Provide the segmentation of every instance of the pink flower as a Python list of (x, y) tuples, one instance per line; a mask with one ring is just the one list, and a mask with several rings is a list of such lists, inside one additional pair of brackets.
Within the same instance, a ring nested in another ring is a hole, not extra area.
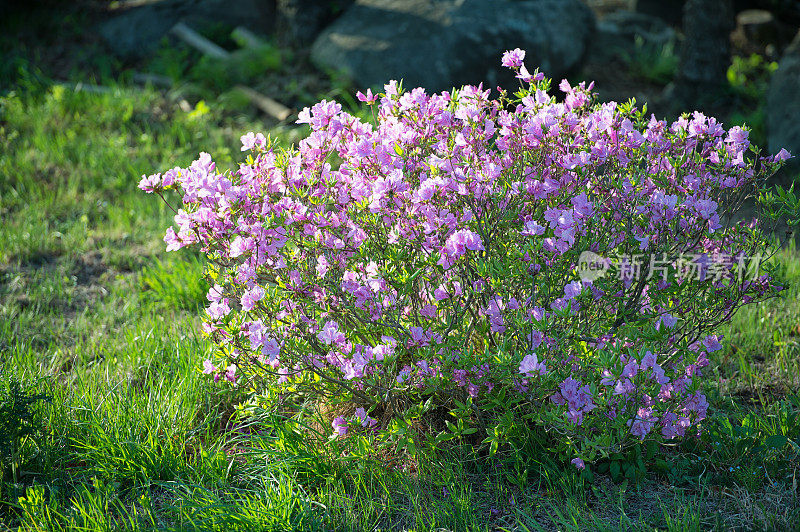
[(530, 349), (535, 349), (541, 345), (544, 339), (544, 332), (537, 330), (533, 330), (528, 336), (529, 345)]
[(519, 366), (519, 373), (532, 378), (534, 371), (540, 375), (545, 375), (547, 372), (546, 367), (544, 363), (540, 363), (536, 354), (532, 353), (533, 354), (526, 355)]
[(565, 297), (567, 300), (571, 300), (580, 295), (583, 289), (583, 284), (579, 281), (575, 281), (566, 285), (564, 289)]
[(510, 51), (507, 51), (503, 54), (501, 62), (502, 66), (510, 68), (523, 66), (522, 65), (525, 55), (525, 51), (518, 48)]
[(698, 214), (704, 219), (710, 219), (716, 212), (718, 205), (715, 201), (706, 199), (697, 200), (697, 201), (693, 204)]
[(242, 255), (248, 251), (253, 248), (253, 240), (250, 238), (245, 238), (238, 236), (230, 243), (230, 256), (233, 258), (238, 257)]
[(228, 305), (228, 300), (229, 299), (225, 298), (217, 302), (211, 303), (207, 310), (208, 315), (214, 320), (218, 320), (228, 315), (232, 311)]
[(437, 311), (437, 307), (434, 305), (428, 304), (423, 307), (420, 311), (421, 315), (427, 318), (434, 318), (436, 315)]
[(524, 64), (521, 64), (519, 72), (516, 77), (526, 83), (530, 83), (532, 81), (540, 81), (544, 77), (542, 73), (537, 72), (533, 75), (529, 72)]
[(443, 267), (448, 268), (453, 264), (453, 261), (463, 255), (467, 249), (475, 251), (484, 249), (482, 241), (479, 235), (467, 229), (454, 232), (447, 240), (444, 247), (441, 252), (441, 258), (439, 262)]
[(409, 345), (412, 346), (427, 346), (429, 338), (425, 333), (424, 329), (421, 327), (411, 326), (409, 330), (411, 338)]
[(544, 234), (545, 228), (533, 220), (525, 221), (524, 228), (520, 233), (526, 236), (538, 236)]
[(482, 250), (484, 249), (484, 247), (480, 236), (473, 232), (468, 230), (463, 230), (459, 232), (462, 236), (463, 242), (466, 248), (473, 251)]
[(142, 175), (141, 179), (137, 187), (148, 193), (152, 193), (155, 190), (160, 187), (161, 183), (161, 173), (150, 175), (148, 176)]
[(345, 339), (346, 339), (344, 334), (338, 330), (338, 323), (334, 321), (327, 321), (323, 328), (317, 335), (318, 339), (327, 345), (344, 343)]
[(330, 266), (330, 264), (324, 255), (320, 255), (317, 259), (317, 263), (316, 268), (317, 273), (320, 278), (324, 278)]
[(219, 302), (223, 297), (223, 288), (219, 284), (215, 284), (214, 286), (210, 288), (208, 292), (206, 297), (209, 302)]
[(357, 91), (357, 97), (360, 102), (365, 102), (369, 105), (371, 105), (376, 101), (378, 97), (377, 95), (373, 95), (372, 91), (368, 88), (365, 95), (362, 91)]
[(710, 335), (705, 337), (702, 341), (703, 345), (706, 349), (708, 353), (723, 349), (722, 348), (722, 344), (720, 343), (717, 335)]
[(581, 470), (585, 469), (585, 463), (582, 459), (578, 458), (574, 458), (571, 462), (577, 469)]
[(657, 365), (657, 358), (655, 354), (648, 350), (642, 359), (641, 366), (640, 366), (642, 370), (646, 370), (651, 368)]
[(203, 374), (210, 374), (214, 373), (217, 369), (214, 365), (211, 359), (206, 359), (203, 363), (204, 367)]
[(348, 431), (348, 426), (347, 422), (343, 416), (338, 416), (333, 420), (332, 425), (334, 432), (335, 436), (345, 436)]
[(240, 137), (242, 145), (241, 151), (246, 151), (251, 150), (255, 148), (263, 148), (266, 144), (266, 140), (265, 136), (261, 133), (255, 134), (252, 131)]
[(624, 367), (622, 372), (621, 377), (630, 379), (636, 376), (638, 372), (639, 368), (639, 363), (634, 359), (630, 359)]
[(377, 424), (377, 420), (369, 417), (366, 411), (363, 407), (356, 408), (355, 415), (357, 421), (365, 428), (369, 427), (373, 427)]
[(261, 300), (264, 296), (265, 292), (263, 288), (259, 286), (255, 286), (251, 289), (245, 290), (245, 291), (241, 299), (241, 306), (244, 311), (248, 311), (252, 310), (257, 302)]
[(668, 328), (671, 329), (675, 327), (678, 321), (678, 318), (668, 313), (660, 316), (655, 328), (659, 331), (662, 324)]
[(262, 354), (267, 357), (271, 362), (276, 360), (276, 359), (280, 353), (280, 346), (275, 339), (270, 337), (266, 337), (263, 344), (262, 349)]

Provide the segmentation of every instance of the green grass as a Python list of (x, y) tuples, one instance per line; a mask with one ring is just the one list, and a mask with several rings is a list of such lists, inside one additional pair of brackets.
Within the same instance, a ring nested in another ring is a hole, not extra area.
[(631, 53), (626, 54), (625, 58), (629, 66), (632, 75), (644, 81), (661, 85), (665, 85), (674, 79), (678, 69), (679, 57), (675, 49), (675, 43), (672, 41), (662, 44), (646, 43), (642, 37), (636, 36), (635, 45)]
[(160, 238), (172, 215), (158, 200), (135, 189), (141, 174), (191, 162), (200, 148), (210, 151), (220, 167), (230, 166), (239, 155), (238, 138), (244, 131), (264, 129), (251, 117), (235, 117), (211, 100), (203, 112), (183, 111), (176, 95), (111, 83), (111, 94), (90, 94), (23, 75), (13, 91), (0, 99), (0, 373), (5, 384), (20, 383), (17, 399), (47, 397), (30, 403), (27, 434), (3, 433), (16, 444), (0, 462), (0, 529), (43, 530), (611, 530), (799, 529), (800, 517), (797, 483), (800, 472), (800, 381), (800, 256), (795, 249), (777, 255), (788, 296), (742, 310), (724, 332), (728, 347), (714, 359), (706, 391), (713, 403), (705, 434), (674, 447), (660, 446), (634, 481), (615, 478), (611, 473), (580, 476), (570, 465), (533, 449), (502, 450), (491, 460), (466, 446), (447, 449), (418, 461), (404, 461), (391, 468), (373, 458), (335, 459), (341, 448), (309, 446), (291, 424), (241, 408), (245, 395), (217, 387), (199, 372), (210, 346), (197, 332), (206, 286), (199, 279), (203, 258), (189, 253), (165, 254)]
[(779, 252), (777, 259), (779, 266), (778, 277), (786, 288), (782, 298), (744, 308), (738, 312), (730, 324), (722, 330), (727, 339), (727, 349), (717, 361), (716, 369), (719, 377), (725, 384), (724, 389), (735, 392), (737, 388), (744, 391), (749, 390), (762, 394), (767, 393), (782, 395), (791, 390), (797, 390), (800, 385), (800, 303), (800, 256), (792, 242), (790, 247)]

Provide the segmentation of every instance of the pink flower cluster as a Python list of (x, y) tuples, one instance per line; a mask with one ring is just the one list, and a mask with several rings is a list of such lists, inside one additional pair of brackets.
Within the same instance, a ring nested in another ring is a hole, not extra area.
[(358, 407), (349, 420), (343, 416), (338, 416), (333, 420), (332, 425), (334, 432), (334, 436), (346, 436), (351, 428), (360, 429), (373, 429), (377, 425), (377, 421), (369, 416), (363, 407)]
[[(684, 279), (669, 271), (653, 275), (653, 259), (690, 253), (734, 256), (767, 243), (756, 228), (723, 224), (722, 198), (756, 185), (789, 155), (757, 158), (748, 154), (747, 131), (737, 126), (726, 131), (718, 121), (697, 112), (669, 123), (644, 114), (630, 104), (596, 103), (589, 86), (560, 82), (560, 96), (548, 93), (549, 80), (524, 68), (524, 51), (512, 50), (501, 59), (524, 84), (521, 98), (494, 98), (481, 86), (430, 95), (420, 88), (405, 92), (392, 80), (382, 94), (358, 93), (359, 100), (375, 106), (375, 123), (367, 123), (345, 112), (337, 102), (323, 101), (301, 112), (298, 121), (312, 130), (296, 149), (275, 149), (262, 134), (243, 135), (241, 148), (252, 156), (235, 171), (219, 173), (207, 153), (187, 168), (143, 177), (139, 187), (148, 192), (182, 191), (182, 203), (165, 238), (168, 251), (197, 244), (213, 265), (218, 284), (209, 291), (206, 330), (216, 341), (227, 381), (239, 375), (260, 376), (272, 386), (319, 390), (385, 407), (397, 401), (454, 395), (482, 407), (490, 397), (513, 397), (567, 431), (590, 438), (623, 427), (631, 439), (680, 437), (704, 419), (708, 405), (697, 386), (709, 353), (721, 346), (711, 331), (743, 304), (770, 296), (775, 290), (768, 277), (741, 278), (734, 263), (704, 279)], [(600, 256), (640, 256), (638, 275), (581, 279), (576, 272), (578, 257), (586, 250)], [(351, 421), (335, 418), (334, 433), (344, 436)], [(374, 427), (377, 422), (356, 412), (360, 425)], [(205, 372), (219, 376), (220, 371), (209, 359)]]

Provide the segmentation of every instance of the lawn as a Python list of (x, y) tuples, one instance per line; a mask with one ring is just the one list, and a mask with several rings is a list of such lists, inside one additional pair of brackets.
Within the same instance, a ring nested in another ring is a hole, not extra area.
[(231, 167), (239, 156), (239, 136), (248, 131), (267, 131), (289, 143), (297, 140), (302, 132), (232, 112), (223, 102), (187, 103), (179, 91), (137, 86), (122, 77), (102, 80), (108, 92), (90, 92), (57, 82), (23, 63), (0, 99), (0, 492), (0, 529), (45, 530), (666, 530), (745, 529), (800, 530), (800, 252), (790, 245), (774, 258), (787, 289), (784, 297), (744, 309), (725, 330), (725, 348), (715, 353), (705, 391), (712, 405), (702, 436), (671, 446), (642, 446), (638, 454), (615, 457), (600, 465), (590, 479), (556, 456), (534, 449), (515, 453), (502, 449), (491, 458), (464, 443), (396, 464), (357, 455), (342, 460), (335, 448), (307, 444), (298, 425), (285, 424), (253, 409), (245, 410), (247, 395), (215, 384), (200, 371), (210, 344), (198, 331), (207, 287), (201, 279), (204, 258), (189, 252), (166, 253), (161, 238), (173, 215), (166, 206), (135, 188), (142, 174), (190, 163), (200, 150), (211, 152), (219, 167)]

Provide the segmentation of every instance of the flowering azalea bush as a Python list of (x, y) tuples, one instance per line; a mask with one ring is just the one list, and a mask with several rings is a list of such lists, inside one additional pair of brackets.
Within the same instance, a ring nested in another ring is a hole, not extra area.
[(521, 49), (505, 53), (502, 64), (515, 70), (523, 88), (513, 95), (502, 92), (494, 99), (481, 86), (429, 95), (421, 87), (407, 92), (392, 80), (381, 94), (357, 94), (373, 111), (373, 124), (350, 115), (336, 102), (323, 101), (300, 112), (298, 123), (310, 125), (310, 134), (293, 149), (279, 149), (264, 135), (249, 133), (241, 138), (247, 158), (237, 170), (220, 173), (205, 152), (189, 167), (143, 177), (139, 187), (148, 192), (181, 191), (183, 201), (165, 238), (168, 250), (197, 245), (207, 255), (212, 283), (204, 328), (218, 349), (203, 365), (213, 379), (263, 390), (271, 397), (310, 399), (326, 405), (332, 437), (345, 438), (361, 432), (376, 442), (412, 449), (425, 438), (434, 443), (466, 436), (494, 451), (522, 425), (537, 425), (578, 467), (643, 439), (669, 440), (698, 432), (709, 405), (699, 388), (709, 353), (721, 348), (722, 339), (713, 332), (742, 305), (774, 296), (780, 288), (753, 266), (753, 257), (768, 250), (768, 239), (755, 223), (726, 223), (723, 209), (758, 191), (789, 153), (764, 158), (751, 151), (746, 128), (726, 128), (698, 111), (667, 124), (626, 103), (597, 103), (589, 86), (560, 82), (558, 98), (542, 74), (526, 70)]

